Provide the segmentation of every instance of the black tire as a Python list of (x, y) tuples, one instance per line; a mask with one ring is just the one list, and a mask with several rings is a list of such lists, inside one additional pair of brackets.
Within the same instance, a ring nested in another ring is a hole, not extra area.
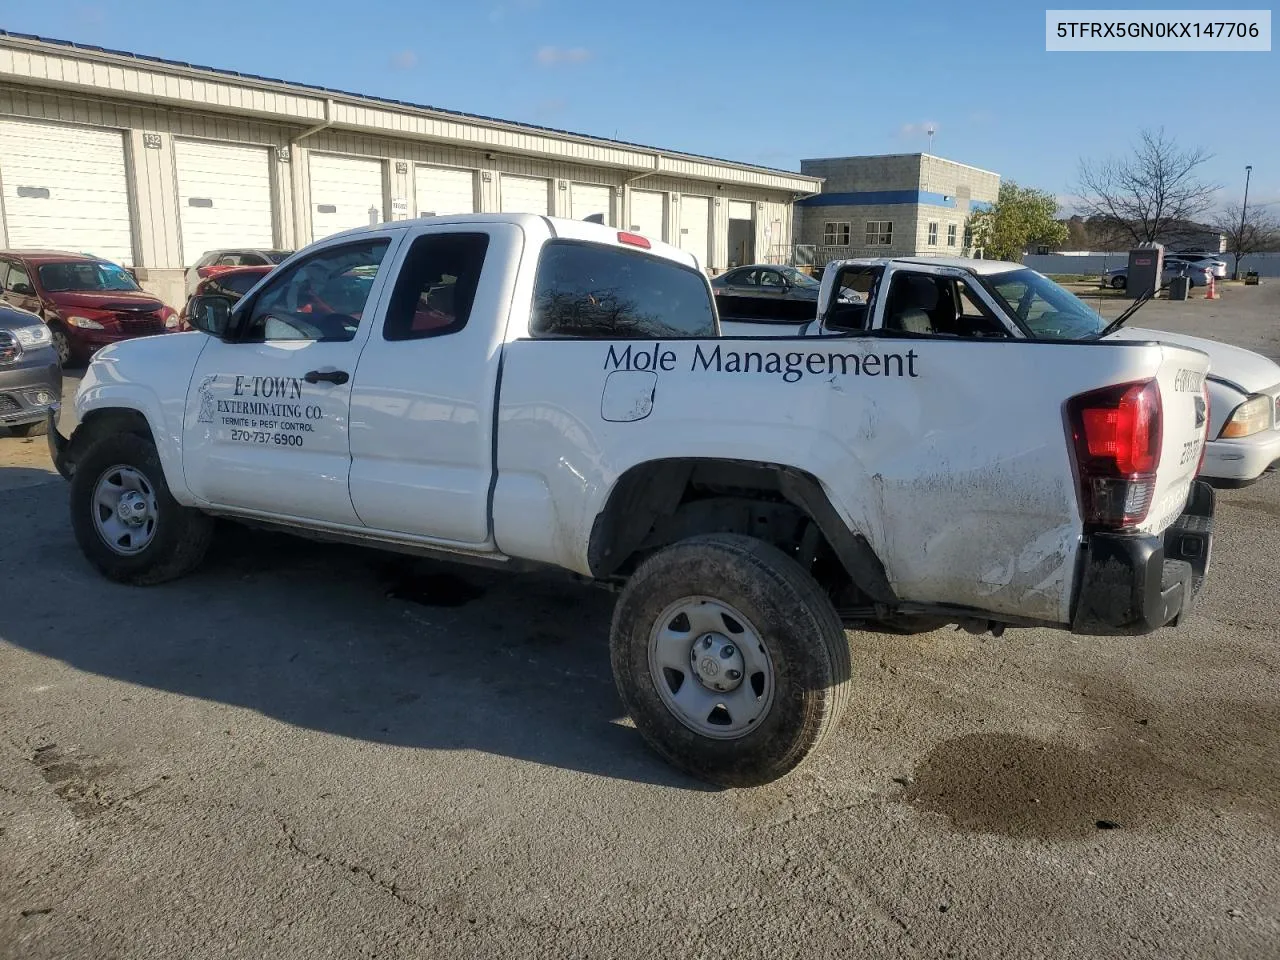
[[(154, 585), (181, 577), (195, 569), (203, 559), (210, 542), (214, 525), (213, 519), (197, 510), (181, 506), (169, 492), (155, 444), (148, 438), (130, 433), (112, 433), (95, 440), (78, 460), (70, 486), (71, 521), (76, 539), (87, 559), (108, 579), (133, 585)], [(95, 486), (106, 472), (115, 467), (129, 467), (141, 473), (154, 491), (157, 509), (156, 529), (153, 539), (140, 553), (124, 556), (112, 549), (96, 528), (92, 512)]]
[[(819, 586), (796, 562), (771, 545), (747, 536), (712, 534), (689, 538), (664, 549), (645, 561), (627, 583), (616, 606), (611, 628), (611, 661), (620, 697), (644, 740), (670, 764), (701, 780), (725, 787), (757, 786), (776, 780), (798, 767), (834, 729), (849, 697), (849, 643), (832, 603)], [(682, 597), (708, 597), (733, 606), (749, 619), (767, 648), (774, 669), (774, 697), (758, 726), (734, 740), (716, 739), (696, 732), (667, 707), (656, 688), (649, 664), (649, 636), (661, 614)]]
[(71, 345), (70, 339), (65, 329), (59, 324), (50, 324), (52, 342), (62, 368), (75, 367), (78, 359), (74, 350)]
[(1111, 282), (1111, 286), (1113, 289), (1122, 290), (1126, 289), (1127, 285), (1127, 278), (1123, 276), (1117, 276), (1112, 278)]
[(8, 428), (14, 436), (21, 437), (30, 437), (47, 434), (47, 421), (41, 420), (36, 422), (17, 425), (12, 425)]

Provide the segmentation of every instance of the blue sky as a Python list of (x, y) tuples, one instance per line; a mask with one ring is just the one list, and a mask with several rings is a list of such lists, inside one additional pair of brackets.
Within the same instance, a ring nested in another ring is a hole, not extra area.
[[(826, 2), (786, 5), (758, 0), (619, 3), (577, 0), (473, 0), (471, 4), (409, 0), (154, 2), (150, 0), (0, 0), (0, 28), (80, 42), (749, 162), (796, 169), (802, 157), (919, 151), (927, 148), (926, 125), (936, 125), (933, 152), (1069, 197), (1079, 159), (1125, 152), (1135, 133), (1131, 125), (1164, 126), (1186, 145), (1203, 145), (1216, 155), (1203, 172), (1223, 187), (1222, 200), (1239, 199), (1246, 162), (1255, 167), (1250, 199), (1280, 201), (1279, 53), (1045, 53), (1043, 5), (999, 3)], [(1125, 94), (1145, 85), (1153, 95), (1145, 105), (1130, 105)]]

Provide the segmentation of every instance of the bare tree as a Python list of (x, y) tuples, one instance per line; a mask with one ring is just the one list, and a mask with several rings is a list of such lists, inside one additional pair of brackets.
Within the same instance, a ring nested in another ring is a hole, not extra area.
[(1183, 149), (1161, 129), (1155, 131), (1143, 130), (1132, 155), (1124, 158), (1099, 161), (1080, 160), (1077, 192), (1082, 198), (1079, 207), (1091, 223), (1117, 238), (1132, 244), (1147, 242), (1169, 242), (1209, 208), (1218, 187), (1201, 179), (1198, 170), (1212, 156), (1202, 148)]
[(1234, 256), (1233, 279), (1239, 279), (1240, 262), (1243, 257), (1275, 247), (1280, 241), (1280, 220), (1268, 210), (1265, 204), (1255, 204), (1242, 214), (1241, 204), (1230, 204), (1213, 220), (1212, 225), (1226, 237), (1227, 251)]

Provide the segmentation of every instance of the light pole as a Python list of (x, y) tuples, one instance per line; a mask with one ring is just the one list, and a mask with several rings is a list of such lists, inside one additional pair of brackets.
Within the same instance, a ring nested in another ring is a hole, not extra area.
[(1244, 233), (1246, 224), (1248, 192), (1252, 169), (1251, 165), (1246, 165), (1246, 184), (1242, 206), (1241, 223), (1235, 246), (1235, 261), (1232, 279), (1238, 281), (1239, 277), (1239, 271), (1240, 251), (1244, 244)]

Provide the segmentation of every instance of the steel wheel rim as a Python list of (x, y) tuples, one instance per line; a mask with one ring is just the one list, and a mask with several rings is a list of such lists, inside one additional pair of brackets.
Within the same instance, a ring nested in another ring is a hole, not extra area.
[(104, 471), (94, 485), (90, 508), (96, 531), (106, 546), (119, 556), (133, 556), (145, 550), (155, 538), (159, 518), (155, 488), (145, 475), (136, 468), (125, 465), (115, 465)]
[(651, 679), (662, 703), (682, 724), (702, 736), (720, 740), (739, 739), (758, 727), (771, 709), (776, 689), (775, 667), (762, 637), (751, 621), (731, 605), (707, 596), (689, 596), (671, 603), (657, 618), (649, 634), (648, 655)]

